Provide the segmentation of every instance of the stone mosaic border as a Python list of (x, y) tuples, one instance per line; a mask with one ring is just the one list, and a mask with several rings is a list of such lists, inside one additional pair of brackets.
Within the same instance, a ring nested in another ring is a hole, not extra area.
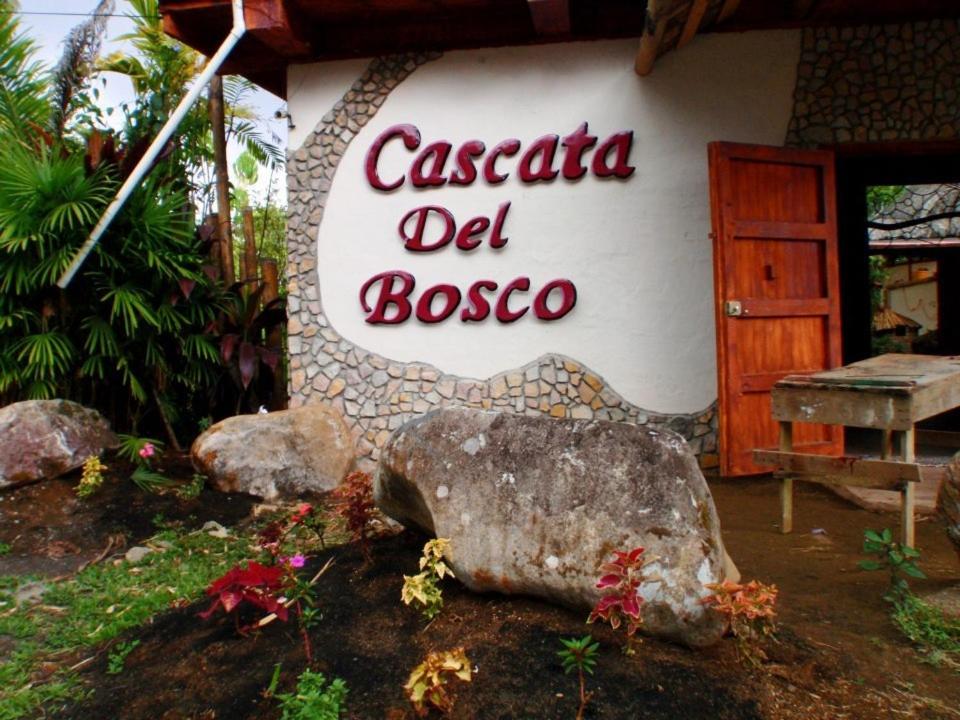
[(341, 412), (352, 431), (361, 465), (374, 463), (391, 432), (413, 417), (438, 407), (457, 405), (527, 414), (629, 422), (656, 428), (669, 428), (683, 435), (703, 462), (717, 452), (716, 403), (696, 414), (665, 414), (649, 412), (624, 400), (598, 375), (572, 358), (549, 353), (521, 368), (504, 372), (485, 381), (452, 376), (424, 363), (398, 363), (355, 346), (335, 330), (324, 313), (319, 292), (316, 254), (318, 231), (336, 169), (349, 144), (382, 105), (390, 92), (419, 66), (440, 56), (437, 52), (377, 57), (298, 148), (287, 156), (288, 201), (288, 344), (290, 363), (290, 407), (316, 402), (329, 402)]
[(838, 143), (901, 140), (953, 140), (960, 136), (960, 34), (957, 20), (946, 19), (897, 25), (804, 28), (803, 32), (793, 112), (786, 139), (787, 146), (808, 147)]

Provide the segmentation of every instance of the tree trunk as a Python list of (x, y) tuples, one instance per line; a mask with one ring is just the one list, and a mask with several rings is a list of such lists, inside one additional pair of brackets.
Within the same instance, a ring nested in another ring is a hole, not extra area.
[(229, 180), (226, 147), (223, 88), (222, 76), (214, 75), (209, 84), (209, 113), (213, 136), (214, 160), (219, 230), (221, 273), (225, 284), (229, 286), (235, 282), (235, 278), (232, 233), (229, 190)]

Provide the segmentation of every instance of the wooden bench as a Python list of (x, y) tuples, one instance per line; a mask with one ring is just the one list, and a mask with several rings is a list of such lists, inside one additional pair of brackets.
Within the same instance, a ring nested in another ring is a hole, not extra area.
[[(772, 412), (780, 427), (779, 450), (754, 450), (756, 464), (775, 467), (781, 479), (781, 531), (788, 534), (792, 529), (793, 479), (900, 491), (901, 495), (901, 541), (912, 548), (915, 544), (914, 507), (915, 484), (923, 479), (941, 480), (947, 469), (941, 465), (922, 465), (915, 462), (916, 423), (960, 406), (960, 357), (888, 354), (831, 370), (805, 375), (790, 375), (775, 383), (772, 390)], [(793, 426), (796, 421), (882, 430), (881, 460), (852, 456), (826, 456), (793, 452)]]

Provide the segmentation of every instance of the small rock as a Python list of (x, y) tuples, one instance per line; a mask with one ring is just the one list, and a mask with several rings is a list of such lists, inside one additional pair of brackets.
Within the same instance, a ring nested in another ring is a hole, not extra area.
[(216, 521), (206, 521), (200, 530), (206, 532), (213, 537), (221, 539), (228, 537), (230, 535), (230, 531)]
[(151, 548), (144, 546), (134, 546), (129, 548), (125, 554), (125, 560), (132, 564), (138, 564), (150, 553), (155, 552)]
[(13, 594), (14, 604), (33, 604), (39, 602), (48, 588), (48, 584), (38, 581), (32, 581), (19, 586)]

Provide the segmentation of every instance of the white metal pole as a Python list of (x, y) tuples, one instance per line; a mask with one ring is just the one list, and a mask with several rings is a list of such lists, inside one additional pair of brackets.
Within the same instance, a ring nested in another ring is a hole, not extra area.
[(144, 155), (130, 174), (56, 284), (61, 288), (67, 287), (84, 261), (131, 194), (146, 174), (197, 98), (204, 89), (214, 74), (221, 66), (246, 30), (243, 13), (243, 0), (232, 0), (233, 25), (230, 32), (216, 52), (210, 59), (188, 92), (182, 99)]

